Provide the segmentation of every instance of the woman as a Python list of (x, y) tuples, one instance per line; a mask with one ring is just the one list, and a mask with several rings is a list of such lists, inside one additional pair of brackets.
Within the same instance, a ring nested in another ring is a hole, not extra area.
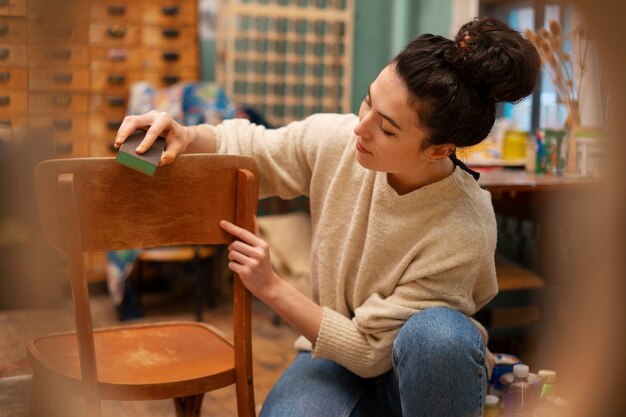
[(454, 41), (439, 36), (423, 35), (414, 40), (373, 80), (357, 115), (318, 114), (274, 131), (242, 120), (229, 120), (218, 126), (182, 127), (167, 114), (155, 112), (125, 118), (114, 144), (118, 147), (135, 128), (150, 127), (137, 152), (146, 151), (159, 133), (167, 138), (161, 164), (171, 163), (183, 152), (214, 152), (255, 156), (261, 173), (260, 195), (287, 198), (309, 195), (313, 230), (311, 277), (313, 301), (298, 292), (272, 270), (267, 244), (257, 236), (223, 220), (220, 226), (237, 238), (229, 247), (229, 268), (240, 275), (247, 288), (300, 332), (299, 355), (274, 386), (264, 404), (260, 416), (481, 416), (487, 376), (485, 331), (468, 318), (497, 294), (494, 261), (496, 224), (489, 194), (479, 188), (473, 175), (454, 156), (455, 149), (476, 144), (486, 137), (494, 123), (496, 101), (516, 101), (533, 92), (541, 60), (532, 45), (503, 23), (493, 19), (479, 17), (461, 28)]

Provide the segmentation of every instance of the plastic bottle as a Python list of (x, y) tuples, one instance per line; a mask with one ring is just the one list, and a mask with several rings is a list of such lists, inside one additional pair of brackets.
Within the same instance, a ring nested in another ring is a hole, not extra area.
[(537, 375), (543, 380), (543, 384), (540, 396), (540, 398), (547, 398), (555, 395), (556, 372), (552, 370), (540, 370)]
[(498, 396), (494, 395), (486, 395), (485, 400), (485, 409), (483, 417), (501, 417), (501, 413), (500, 400)]
[(534, 399), (533, 399), (530, 385), (528, 381), (529, 369), (528, 365), (518, 364), (513, 367), (513, 371), (514, 379), (507, 392), (504, 399), (504, 417), (532, 417), (534, 410)]
[(556, 379), (556, 372), (552, 370), (540, 370), (538, 373), (539, 377), (543, 380), (543, 384), (539, 400), (536, 406), (534, 417), (548, 417), (556, 415), (555, 413), (556, 403), (556, 391), (555, 387)]

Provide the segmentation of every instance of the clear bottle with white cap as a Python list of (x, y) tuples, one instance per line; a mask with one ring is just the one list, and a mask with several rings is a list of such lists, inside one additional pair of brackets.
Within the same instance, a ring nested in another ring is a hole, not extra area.
[(507, 391), (504, 398), (504, 417), (531, 417), (533, 414), (535, 405), (530, 386), (528, 381), (529, 369), (528, 365), (518, 364), (513, 367), (513, 371), (514, 379)]
[(491, 395), (486, 395), (485, 400), (485, 409), (483, 417), (501, 417), (501, 411), (500, 400), (498, 396), (489, 394)]
[(543, 382), (543, 384), (541, 393), (540, 398), (546, 398), (550, 397), (555, 396), (556, 372), (553, 370), (548, 370), (544, 369), (538, 371), (538, 375)]
[(542, 379), (543, 383), (541, 392), (535, 411), (534, 417), (549, 417), (557, 415), (557, 402), (558, 398), (556, 394), (556, 372), (552, 370), (540, 370), (537, 375)]

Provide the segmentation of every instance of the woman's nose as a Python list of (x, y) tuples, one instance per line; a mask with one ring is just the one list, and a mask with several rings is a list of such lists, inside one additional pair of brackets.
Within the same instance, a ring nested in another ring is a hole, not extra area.
[(367, 123), (365, 118), (362, 118), (357, 124), (354, 128), (354, 134), (358, 136), (365, 139), (369, 139), (370, 137), (369, 131), (368, 131), (367, 127)]

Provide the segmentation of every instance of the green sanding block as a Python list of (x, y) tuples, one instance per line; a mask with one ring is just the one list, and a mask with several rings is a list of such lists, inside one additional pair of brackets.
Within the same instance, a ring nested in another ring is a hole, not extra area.
[(145, 136), (146, 131), (142, 130), (135, 130), (125, 141), (121, 146), (117, 155), (116, 161), (121, 164), (135, 170), (150, 176), (153, 176), (159, 164), (161, 156), (165, 146), (165, 139), (161, 136), (158, 137), (150, 148), (142, 154), (138, 154), (135, 150)]

